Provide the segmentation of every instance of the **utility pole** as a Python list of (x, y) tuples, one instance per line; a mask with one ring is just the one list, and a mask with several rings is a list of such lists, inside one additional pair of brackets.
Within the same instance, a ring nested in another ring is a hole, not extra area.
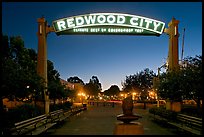
[(184, 49), (184, 39), (185, 33), (185, 29), (184, 27), (183, 34), (182, 45), (181, 58), (181, 65), (185, 64), (183, 62)]
[(166, 68), (167, 67), (166, 63), (162, 65), (163, 66), (158, 67), (158, 76), (153, 78), (153, 89), (156, 91), (157, 95), (157, 107), (159, 107), (159, 100), (158, 91), (158, 87), (160, 80), (159, 82), (160, 78), (159, 80), (161, 68)]
[(48, 114), (49, 112), (49, 103), (50, 105), (49, 98), (49, 93), (47, 89), (47, 44), (46, 40), (47, 36), (48, 33), (54, 31), (53, 28), (48, 26), (47, 23), (47, 22), (43, 16), (42, 18), (38, 18), (37, 23), (38, 21), (38, 30), (37, 34), (38, 38), (38, 48), (37, 65), (37, 71), (38, 75), (42, 77), (44, 81), (44, 88), (45, 86), (44, 92), (45, 114)]

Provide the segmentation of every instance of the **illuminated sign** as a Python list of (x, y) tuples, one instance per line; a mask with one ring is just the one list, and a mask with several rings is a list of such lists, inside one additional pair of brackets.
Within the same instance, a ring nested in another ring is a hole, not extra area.
[(165, 23), (163, 22), (148, 18), (134, 15), (117, 13), (95, 13), (91, 14), (88, 14), (70, 17), (59, 19), (55, 21), (53, 21), (53, 27), (57, 35), (68, 34), (114, 34), (118, 35), (120, 34), (125, 35), (123, 34), (132, 35), (156, 35), (158, 36), (162, 34), (165, 26)]

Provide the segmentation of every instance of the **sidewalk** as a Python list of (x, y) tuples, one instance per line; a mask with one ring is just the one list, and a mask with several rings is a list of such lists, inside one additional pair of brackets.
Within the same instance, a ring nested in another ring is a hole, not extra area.
[[(113, 133), (116, 123), (121, 122), (117, 120), (116, 116), (120, 114), (122, 114), (122, 109), (121, 104), (117, 104), (113, 107), (112, 105), (104, 106), (99, 104), (98, 107), (95, 103), (95, 106), (89, 105), (87, 110), (80, 113), (75, 116), (71, 117), (71, 119), (66, 121), (64, 124), (56, 129), (55, 132), (49, 132), (46, 134), (51, 135), (113, 135)], [(143, 117), (136, 122), (140, 122), (143, 125), (144, 129), (144, 135), (176, 135), (170, 131), (170, 129), (162, 127), (158, 125), (150, 120), (148, 114), (149, 114), (148, 109), (137, 109), (133, 108), (133, 113), (137, 113)]]

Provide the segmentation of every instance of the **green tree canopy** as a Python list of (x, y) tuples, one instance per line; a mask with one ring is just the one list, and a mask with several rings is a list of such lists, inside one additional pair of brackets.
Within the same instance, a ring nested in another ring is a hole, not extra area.
[(142, 100), (146, 100), (148, 95), (148, 89), (149, 91), (152, 87), (153, 83), (153, 78), (155, 75), (153, 71), (147, 68), (144, 69), (144, 70), (137, 73), (133, 75), (127, 76), (126, 77), (126, 78), (124, 82), (122, 82), (123, 90), (123, 91), (128, 92), (136, 91), (139, 92), (141, 99)]
[(163, 73), (160, 78), (159, 86), (158, 90), (159, 92), (159, 96), (160, 96), (165, 99), (180, 101), (183, 99), (192, 99), (196, 100), (197, 104), (200, 104), (200, 101), (202, 97), (203, 92), (202, 89), (202, 56), (195, 55), (197, 56), (193, 57), (187, 57), (184, 59), (184, 63), (182, 68), (177, 72), (171, 72)]
[(182, 79), (181, 78), (181, 72), (179, 71), (176, 72), (172, 71), (171, 72), (165, 73), (162, 74), (160, 78), (160, 83), (158, 87), (159, 95), (160, 97), (164, 99), (168, 99), (174, 101), (181, 101), (182, 99), (183, 93), (181, 89), (180, 83)]
[(2, 75), (2, 83), (1, 88), (2, 96), (3, 98), (16, 99), (21, 99), (27, 97), (32, 94), (34, 96), (41, 94), (43, 87), (42, 80), (37, 74), (36, 68), (37, 66), (36, 57), (37, 56), (34, 50), (25, 48), (23, 40), (19, 36), (15, 37), (11, 37), (5, 36), (2, 35), (3, 42), (2, 49), (3, 49), (1, 59), (2, 57), (2, 69), (1, 67)]

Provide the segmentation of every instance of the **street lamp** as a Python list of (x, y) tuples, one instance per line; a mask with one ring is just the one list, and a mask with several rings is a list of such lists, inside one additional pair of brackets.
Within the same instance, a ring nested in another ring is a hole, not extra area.
[(83, 105), (83, 101), (85, 97), (85, 93), (80, 93), (82, 92), (78, 93), (78, 97), (79, 96), (82, 103)]

